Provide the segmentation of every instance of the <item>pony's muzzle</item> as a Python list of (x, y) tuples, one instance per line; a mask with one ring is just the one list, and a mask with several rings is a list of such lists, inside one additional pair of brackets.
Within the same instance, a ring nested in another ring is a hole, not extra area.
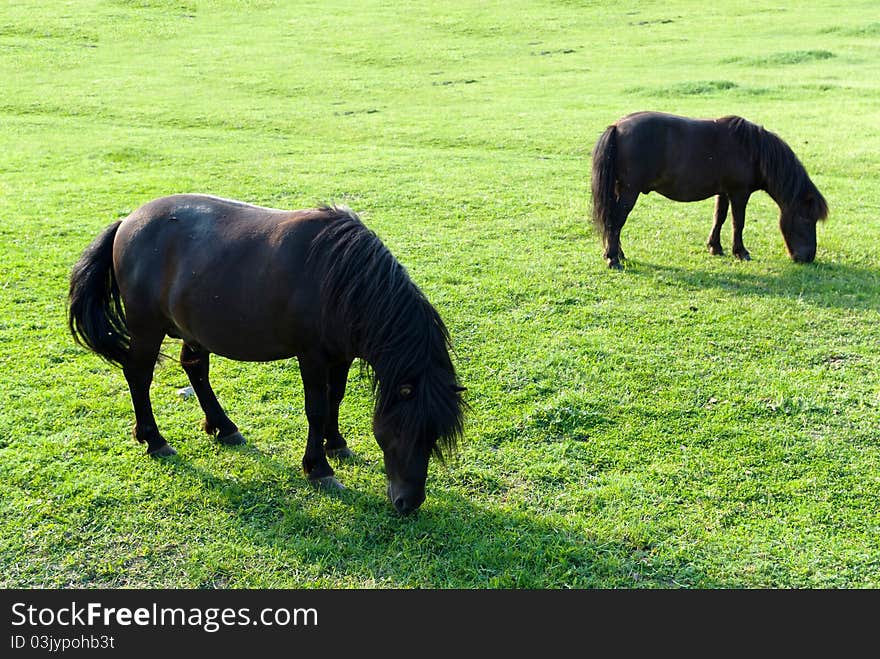
[(790, 253), (792, 260), (798, 263), (811, 263), (814, 261), (816, 252), (815, 250), (795, 250)]
[(400, 514), (405, 515), (413, 512), (424, 502), (425, 498), (424, 486), (420, 487), (405, 483), (397, 484), (388, 480), (387, 491), (388, 497), (395, 509)]

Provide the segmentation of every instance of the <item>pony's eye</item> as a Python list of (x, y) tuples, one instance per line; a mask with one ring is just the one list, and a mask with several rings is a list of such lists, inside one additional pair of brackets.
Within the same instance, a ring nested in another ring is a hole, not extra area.
[(399, 392), (400, 398), (407, 399), (413, 396), (414, 390), (412, 386), (413, 385), (405, 384), (400, 387)]

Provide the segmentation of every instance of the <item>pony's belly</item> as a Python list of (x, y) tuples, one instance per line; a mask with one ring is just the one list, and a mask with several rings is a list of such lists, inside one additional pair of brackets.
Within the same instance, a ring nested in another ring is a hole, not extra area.
[(213, 341), (197, 343), (208, 352), (236, 361), (265, 362), (291, 358), (296, 356), (302, 352), (292, 346), (266, 343), (258, 341), (233, 343), (224, 341), (217, 342)]
[(692, 202), (704, 200), (714, 196), (721, 191), (715, 186), (709, 186), (696, 188), (688, 187), (684, 188), (677, 186), (659, 185), (652, 188), (652, 190), (671, 200), (679, 202)]
[(291, 358), (297, 356), (297, 352), (286, 350), (276, 350), (276, 351), (261, 349), (253, 350), (253, 349), (229, 351), (213, 350), (206, 348), (211, 353), (236, 361), (265, 362)]
[(219, 321), (205, 325), (197, 324), (192, 327), (181, 327), (179, 323), (165, 331), (168, 335), (182, 340), (189, 345), (201, 347), (211, 353), (238, 361), (252, 361), (263, 362), (289, 358), (303, 353), (304, 341), (297, 338), (300, 333), (293, 330), (279, 333), (283, 338), (275, 333), (257, 329), (259, 325), (247, 323), (240, 324), (233, 321)]

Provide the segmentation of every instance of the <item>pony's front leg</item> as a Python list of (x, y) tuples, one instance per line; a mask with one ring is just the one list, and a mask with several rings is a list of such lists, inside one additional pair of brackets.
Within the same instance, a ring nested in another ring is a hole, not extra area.
[(720, 232), (728, 214), (729, 200), (725, 194), (721, 192), (716, 198), (713, 225), (707, 243), (708, 252), (713, 255), (723, 255), (723, 249), (720, 240)]
[(348, 373), (352, 362), (344, 362), (344, 363), (332, 366), (328, 370), (328, 386), (329, 406), (324, 429), (325, 451), (328, 456), (342, 459), (352, 457), (353, 454), (339, 430), (338, 420), (340, 404), (344, 397), (347, 383)]
[(745, 212), (749, 197), (749, 193), (741, 193), (734, 195), (730, 195), (730, 200), (732, 216), (733, 237), (732, 244), (732, 251), (736, 258), (746, 261), (750, 260), (750, 255), (744, 246), (742, 236), (745, 223)]
[(325, 359), (319, 356), (299, 356), (300, 370), (304, 388), (305, 408), (309, 428), (306, 448), (302, 462), (303, 469), (312, 484), (333, 489), (341, 489), (342, 485), (335, 479), (333, 470), (328, 461), (323, 444), (324, 430), (329, 408), (328, 381), (328, 366)]

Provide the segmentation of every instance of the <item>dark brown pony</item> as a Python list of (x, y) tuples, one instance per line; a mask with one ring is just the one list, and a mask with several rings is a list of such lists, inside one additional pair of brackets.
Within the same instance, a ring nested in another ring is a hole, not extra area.
[(610, 268), (619, 268), (624, 255), (620, 247), (620, 232), (639, 195), (655, 191), (672, 200), (686, 202), (702, 200), (717, 194), (713, 226), (707, 243), (710, 254), (721, 255), (720, 231), (730, 206), (732, 213), (733, 237), (732, 250), (737, 259), (750, 260), (742, 241), (746, 204), (755, 190), (765, 190), (780, 208), (780, 228), (790, 257), (797, 262), (812, 262), (816, 252), (816, 222), (826, 218), (828, 211), (826, 202), (789, 146), (775, 134), (740, 117), (730, 116), (712, 120), (695, 119), (654, 112), (640, 112), (626, 116), (607, 128), (594, 146), (592, 164), (593, 220), (603, 237), (605, 258)]
[(424, 501), (429, 456), (453, 447), (462, 430), (464, 405), (449, 351), (449, 334), (440, 316), (390, 252), (350, 209), (336, 206), (293, 211), (271, 209), (204, 195), (177, 195), (153, 200), (107, 228), (86, 249), (72, 271), (69, 295), (69, 327), (75, 339), (122, 369), (130, 389), (136, 420), (133, 433), (153, 457), (175, 454), (159, 432), (151, 407), (149, 392), (155, 362), (165, 335), (183, 340), (180, 361), (205, 412), (204, 429), (227, 445), (245, 442), (238, 429), (222, 409), (208, 381), (209, 356), (212, 352), (235, 360), (266, 361), (297, 356), (300, 365), (309, 429), (302, 465), (309, 479), (316, 484), (341, 488), (326, 457), (352, 455), (338, 429), (339, 410), (352, 360), (359, 357), (369, 365), (375, 399), (373, 432), (384, 454), (389, 498), (400, 513), (412, 511)]

